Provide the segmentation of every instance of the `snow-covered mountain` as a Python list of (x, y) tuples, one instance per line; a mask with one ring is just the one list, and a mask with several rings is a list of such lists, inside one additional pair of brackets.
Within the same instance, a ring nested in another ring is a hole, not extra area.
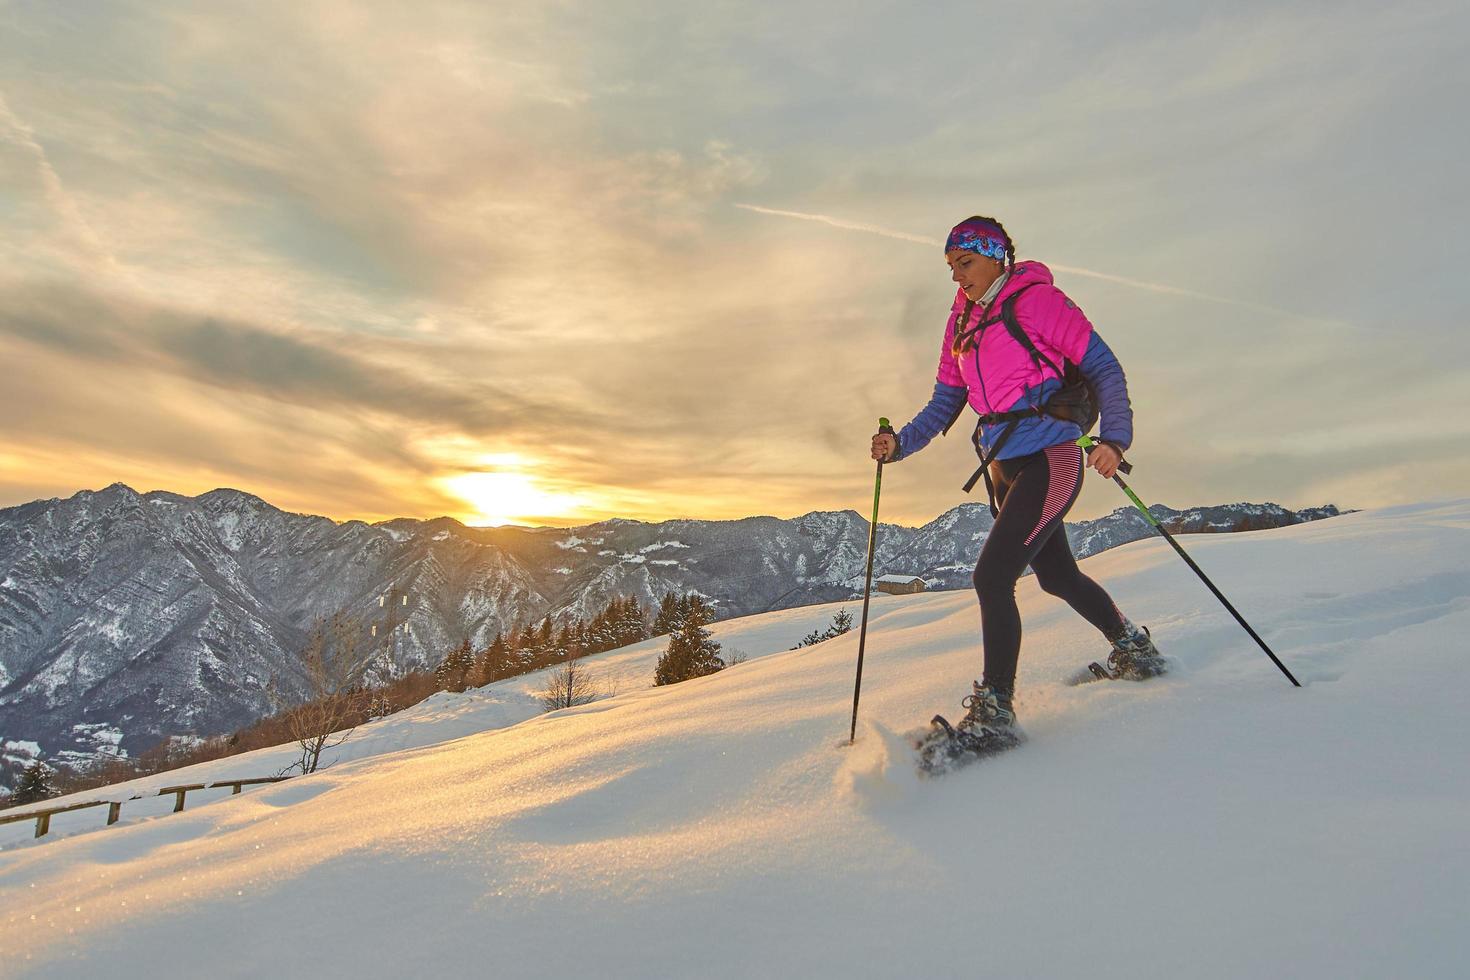
[[(35, 755), (81, 759), (118, 745), (135, 753), (166, 735), (218, 734), (249, 723), (269, 711), (268, 685), (275, 676), (288, 696), (304, 690), (295, 657), (314, 618), (340, 611), (382, 622), (391, 611), (405, 628), (379, 631), (384, 642), (373, 670), (381, 677), (436, 664), (464, 638), (481, 647), (502, 630), (552, 614), (588, 615), (613, 595), (638, 595), (650, 607), (668, 590), (697, 591), (709, 597), (723, 618), (849, 598), (862, 588), (868, 523), (854, 511), (816, 512), (789, 520), (758, 516), (734, 521), (677, 520), (654, 524), (618, 519), (575, 528), (471, 528), (451, 519), (386, 521), (375, 525), (284, 512), (247, 493), (223, 488), (191, 498), (161, 491), (142, 494), (116, 483), (104, 489), (0, 510), (0, 782)], [(916, 529), (882, 523), (875, 572), (925, 576), (936, 589), (968, 588), (975, 556), (992, 522), (985, 504), (967, 503)], [(1337, 513), (1332, 507), (1294, 513), (1275, 505), (1240, 504), (1178, 512), (1157, 506), (1155, 514), (1179, 531), (1278, 527)], [(1074, 546), (1083, 557), (1152, 533), (1136, 511), (1125, 507), (1106, 517), (1068, 527)], [(391, 610), (379, 605), (389, 593), (406, 597)]]
[[(853, 978), (965, 974), (1063, 978), (1462, 977), (1467, 959), (1470, 853), (1462, 844), (1470, 800), (1463, 651), (1470, 624), (1470, 500), (1387, 508), (1265, 533), (1191, 538), (1190, 551), (1304, 684), (1293, 689), (1161, 539), (1141, 541), (1088, 560), (1085, 566), (1138, 622), (1149, 624), (1174, 669), (1159, 680), (1066, 686), (1062, 679), (1100, 651), (1101, 639), (1069, 609), (1025, 579), (1017, 589), (1026, 631), (1016, 702), (1028, 744), (938, 781), (919, 781), (894, 734), (923, 724), (936, 709), (953, 711), (979, 666), (975, 598), (964, 591), (875, 598), (867, 640), (859, 740), (846, 747), (857, 636), (786, 652), (788, 639), (829, 617), (834, 605), (717, 622), (713, 636), (751, 660), (714, 676), (651, 689), (655, 640), (593, 658), (594, 669), (622, 680), (617, 697), (542, 716), (526, 705), (525, 678), (430, 702), (359, 731), (350, 762), (269, 788), (194, 797), (183, 814), (167, 815), (168, 799), (124, 804), (120, 825), (105, 829), (97, 809), (57, 817), (51, 838), (33, 842), (27, 824), (0, 829), (0, 944), (8, 973), (45, 978), (197, 972), (380, 977), (491, 973), (504, 977), (796, 976)], [(265, 749), (176, 775), (193, 782), (273, 771)]]

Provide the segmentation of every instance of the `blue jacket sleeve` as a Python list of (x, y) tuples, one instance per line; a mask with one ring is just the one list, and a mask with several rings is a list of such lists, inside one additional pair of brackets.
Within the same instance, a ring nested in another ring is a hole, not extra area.
[(1116, 444), (1121, 453), (1131, 447), (1133, 436), (1133, 421), (1125, 374), (1117, 358), (1095, 329), (1091, 336), (1082, 361), (1079, 367), (1084, 376), (1093, 384), (1098, 396), (1101, 422), (1100, 440)]
[(953, 386), (940, 382), (935, 385), (933, 394), (927, 405), (907, 424), (897, 434), (898, 447), (890, 462), (896, 462), (920, 451), (955, 418), (961, 413), (967, 401), (968, 391), (965, 386)]

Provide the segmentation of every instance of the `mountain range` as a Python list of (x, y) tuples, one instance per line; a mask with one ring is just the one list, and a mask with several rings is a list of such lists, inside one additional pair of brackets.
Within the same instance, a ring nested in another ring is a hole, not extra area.
[[(234, 730), (270, 712), (272, 683), (290, 698), (306, 691), (298, 656), (314, 621), (340, 611), (378, 625), (373, 679), (433, 666), (466, 637), (478, 649), (500, 632), (547, 617), (590, 617), (614, 595), (635, 595), (651, 610), (666, 591), (700, 592), (723, 618), (862, 596), (868, 522), (855, 511), (815, 512), (791, 519), (760, 516), (728, 521), (674, 520), (657, 523), (613, 519), (574, 528), (470, 527), (450, 518), (390, 520), (373, 524), (285, 512), (246, 492), (221, 488), (192, 498), (160, 490), (142, 494), (118, 482), (107, 488), (0, 509), (0, 782), (36, 756), (76, 763), (119, 748), (135, 754), (167, 736), (203, 736)], [(933, 590), (969, 588), (974, 559), (993, 522), (985, 503), (965, 503), (919, 528), (880, 523), (874, 572), (922, 576)], [(1150, 512), (1173, 532), (1262, 530), (1337, 515), (1332, 505), (1295, 512), (1270, 504), (1223, 504), (1178, 511), (1156, 504)], [(1083, 558), (1154, 533), (1136, 509), (1122, 508), (1104, 517), (1066, 526), (1074, 551)]]

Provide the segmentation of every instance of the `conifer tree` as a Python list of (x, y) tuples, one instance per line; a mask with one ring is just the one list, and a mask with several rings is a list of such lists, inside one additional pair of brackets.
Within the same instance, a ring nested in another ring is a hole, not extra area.
[(488, 684), (510, 675), (509, 648), (502, 633), (498, 632), (493, 641), (477, 657), (475, 672), (477, 680), (480, 685)]
[(475, 660), (470, 642), (467, 638), (450, 653), (435, 671), (436, 682), (441, 690), (463, 691), (467, 685), (469, 675), (475, 664)]
[(530, 663), (533, 669), (538, 669), (547, 665), (552, 662), (554, 649), (553, 628), (551, 618), (548, 614), (543, 619), (539, 627), (531, 633), (531, 639)]
[(515, 632), (512, 647), (513, 661), (515, 665), (515, 673), (523, 672), (532, 668), (534, 661), (534, 628), (527, 624)]
[(569, 637), (568, 642), (569, 658), (578, 658), (592, 652), (590, 640), (585, 621), (580, 619), (573, 620), (569, 628)]
[(588, 628), (589, 648), (596, 652), (602, 652), (613, 648), (611, 641), (611, 632), (609, 628), (609, 606), (603, 606), (594, 617)]
[(813, 630), (802, 638), (797, 645), (791, 648), (793, 650), (800, 649), (804, 647), (813, 646), (818, 644), (828, 637), (819, 631)]
[(679, 611), (678, 598), (673, 592), (666, 592), (662, 599), (652, 627), (652, 635), (656, 636), (672, 634), (678, 625), (678, 615)]
[(832, 624), (827, 631), (827, 638), (841, 635), (851, 630), (853, 618), (850, 612), (846, 608), (842, 608), (834, 615)]
[(720, 644), (712, 639), (709, 631), (703, 627), (713, 619), (712, 610), (697, 596), (691, 596), (686, 604), (682, 624), (671, 636), (669, 646), (658, 662), (655, 673), (655, 685), (660, 686), (714, 673), (724, 668), (726, 663), (719, 658)]
[(575, 656), (574, 647), (576, 634), (572, 622), (563, 622), (556, 632), (552, 647), (550, 659), (554, 662), (559, 663)]
[(605, 617), (604, 628), (606, 636), (606, 649), (613, 649), (621, 645), (623, 606), (622, 596), (615, 596), (610, 599), (605, 611)]
[(641, 604), (635, 596), (628, 596), (620, 605), (616, 621), (615, 638), (617, 646), (623, 646), (639, 642), (648, 637), (648, 627)]
[(38, 759), (23, 771), (9, 802), (13, 805), (23, 805), (47, 799), (55, 794), (50, 782), (52, 771)]
[(851, 630), (852, 622), (852, 614), (842, 607), (834, 616), (831, 625), (824, 631), (818, 631), (814, 630), (805, 636), (792, 650), (814, 645), (843, 634)]

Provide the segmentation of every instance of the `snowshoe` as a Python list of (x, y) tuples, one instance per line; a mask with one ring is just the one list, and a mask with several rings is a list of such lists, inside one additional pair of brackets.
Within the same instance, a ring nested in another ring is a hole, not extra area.
[(1015, 747), (1025, 740), (1025, 734), (1016, 723), (1009, 697), (1000, 698), (991, 689), (976, 682), (972, 693), (963, 700), (968, 714), (955, 726), (941, 715), (937, 715), (931, 720), (930, 729), (915, 742), (920, 772), (928, 776), (940, 775), (966, 764)]
[(1087, 668), (1072, 677), (1069, 682), (1074, 685), (1099, 680), (1125, 680), (1142, 681), (1165, 673), (1168, 668), (1167, 661), (1154, 645), (1148, 627), (1138, 627), (1129, 622), (1127, 630), (1114, 644), (1113, 649), (1108, 656), (1106, 665), (1095, 662), (1088, 664)]

